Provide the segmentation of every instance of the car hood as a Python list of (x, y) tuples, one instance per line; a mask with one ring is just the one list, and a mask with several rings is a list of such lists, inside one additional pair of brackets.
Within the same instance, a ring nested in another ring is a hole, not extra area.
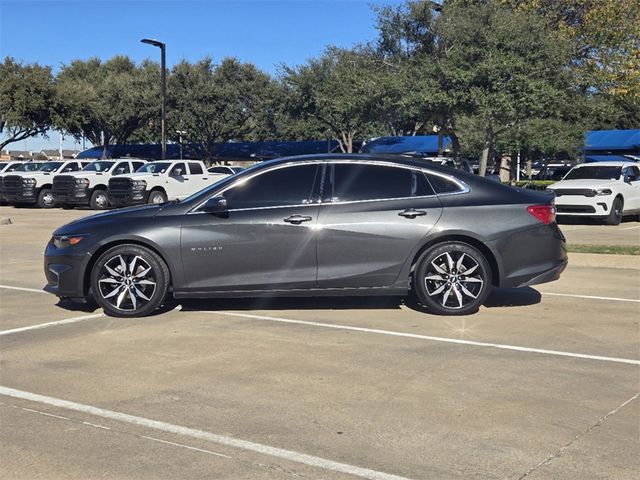
[(157, 205), (146, 205), (124, 208), (96, 214), (81, 218), (73, 221), (57, 229), (53, 234), (58, 235), (86, 233), (91, 233), (93, 228), (104, 225), (106, 223), (111, 223), (134, 219), (151, 218), (170, 204), (166, 203)]
[(597, 188), (612, 187), (617, 186), (618, 182), (614, 180), (584, 179), (575, 179), (573, 180), (562, 180), (551, 185), (547, 188), (551, 190), (560, 189), (592, 189)]

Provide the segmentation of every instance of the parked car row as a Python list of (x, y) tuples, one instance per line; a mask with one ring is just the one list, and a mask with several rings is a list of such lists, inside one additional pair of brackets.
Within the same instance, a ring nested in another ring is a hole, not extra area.
[(110, 206), (118, 207), (146, 203), (158, 203), (185, 198), (229, 175), (237, 173), (241, 167), (217, 166), (207, 169), (203, 162), (191, 160), (185, 161), (181, 160), (148, 162), (141, 159), (118, 159), (100, 160), (91, 162), (76, 160), (37, 162), (9, 162), (5, 165), (0, 165), (0, 201), (15, 205), (36, 205), (41, 208), (87, 206), (93, 209), (104, 209)]

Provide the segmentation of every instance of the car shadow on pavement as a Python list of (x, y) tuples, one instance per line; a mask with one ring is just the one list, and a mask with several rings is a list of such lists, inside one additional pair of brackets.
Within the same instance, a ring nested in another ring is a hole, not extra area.
[[(182, 311), (213, 311), (236, 310), (250, 311), (271, 310), (275, 311), (284, 310), (359, 310), (376, 309), (399, 310), (403, 305), (413, 310), (424, 313), (431, 313), (411, 295), (406, 297), (317, 297), (311, 298), (289, 297), (247, 298), (225, 299), (185, 300), (170, 302), (162, 308), (165, 312), (180, 304)], [(488, 308), (524, 306), (536, 304), (541, 301), (541, 294), (531, 287), (503, 289), (494, 288), (483, 305)]]

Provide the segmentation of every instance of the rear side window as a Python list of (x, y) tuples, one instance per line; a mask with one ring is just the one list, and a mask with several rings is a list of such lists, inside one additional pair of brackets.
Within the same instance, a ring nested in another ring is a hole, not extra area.
[(434, 192), (422, 172), (410, 169), (375, 165), (347, 164), (334, 164), (330, 170), (328, 183), (325, 187), (324, 200), (338, 202), (402, 198), (417, 196), (433, 195)]
[(203, 174), (203, 170), (200, 164), (194, 162), (190, 162), (189, 165), (190, 173), (193, 174)]
[(300, 205), (310, 203), (313, 188), (318, 170), (318, 165), (300, 165), (272, 170), (241, 182), (224, 192), (224, 196), (227, 200), (230, 209), (237, 209), (295, 205)]
[(437, 194), (445, 194), (454, 193), (462, 191), (462, 188), (456, 183), (450, 180), (440, 176), (431, 174), (427, 174), (428, 178), (433, 188)]

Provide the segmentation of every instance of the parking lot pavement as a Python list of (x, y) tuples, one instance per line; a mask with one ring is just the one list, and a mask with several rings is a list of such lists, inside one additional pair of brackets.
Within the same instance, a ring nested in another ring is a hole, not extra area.
[(0, 478), (288, 478), (292, 477), (333, 478), (533, 478), (636, 478), (640, 473), (639, 327), (640, 313), (640, 266), (635, 257), (573, 254), (560, 281), (531, 288), (495, 292), (478, 314), (464, 317), (436, 317), (401, 299), (310, 299), (189, 301), (153, 317), (126, 320), (106, 317), (88, 309), (75, 310), (38, 290), (42, 285), (41, 250), (55, 224), (85, 213), (20, 210), (13, 225), (0, 226), (3, 259), (19, 256), (25, 268), (1, 267), (0, 310), (0, 449)]
[(625, 221), (619, 225), (605, 225), (601, 223), (593, 221), (587, 221), (581, 222), (564, 220), (559, 226), (570, 244), (607, 245), (620, 246), (636, 246), (640, 245), (640, 222), (630, 219), (625, 219)]

